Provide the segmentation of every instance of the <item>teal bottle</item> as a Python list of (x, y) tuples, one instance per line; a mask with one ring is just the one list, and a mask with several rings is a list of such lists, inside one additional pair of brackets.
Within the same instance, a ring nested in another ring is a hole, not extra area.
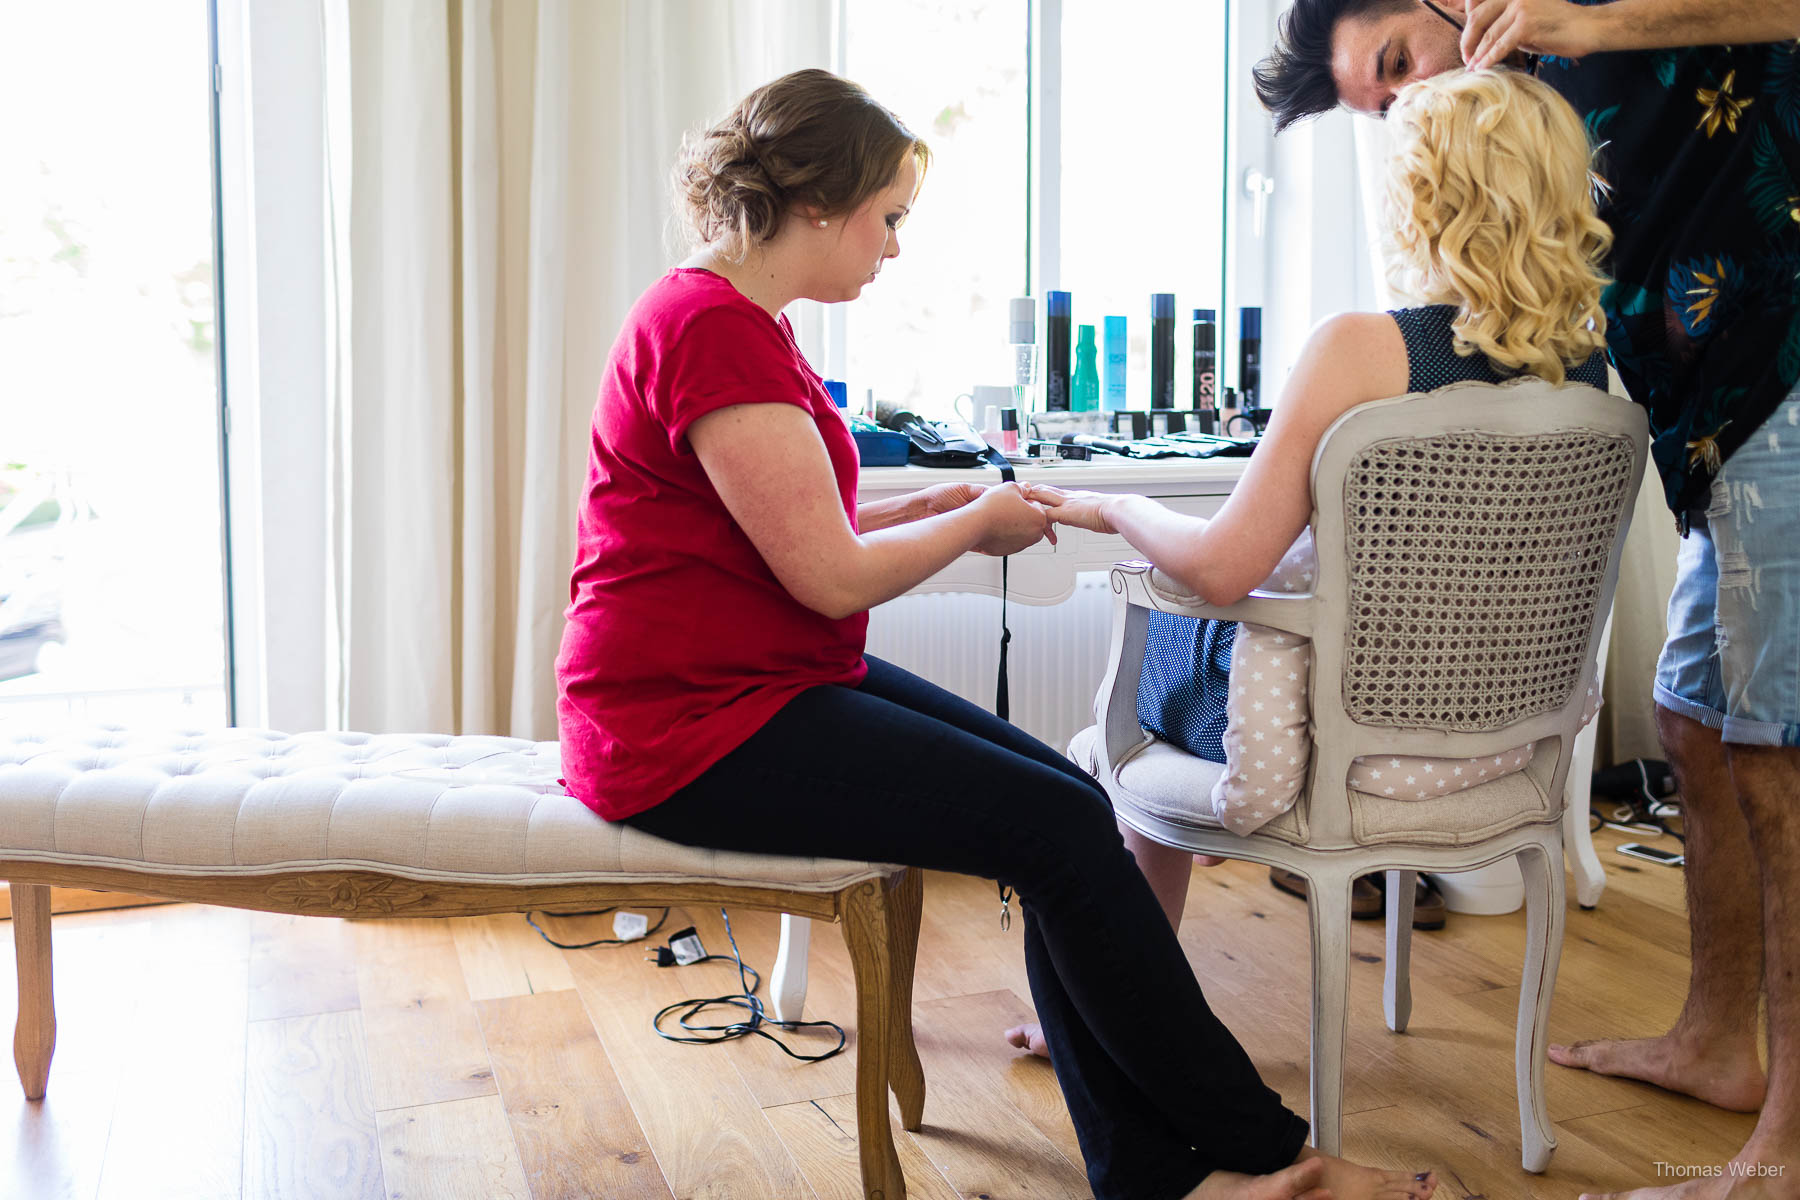
[(1080, 325), (1075, 356), (1075, 366), (1072, 383), (1071, 411), (1096, 411), (1099, 407), (1099, 392), (1100, 388), (1094, 325)]

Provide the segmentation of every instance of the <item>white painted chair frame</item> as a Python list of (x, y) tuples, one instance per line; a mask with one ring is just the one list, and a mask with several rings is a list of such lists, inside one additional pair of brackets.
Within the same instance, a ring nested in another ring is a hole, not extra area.
[[(1308, 596), (1256, 593), (1233, 605), (1216, 608), (1188, 595), (1146, 563), (1120, 564), (1113, 576), (1117, 596), (1110, 667), (1096, 700), (1101, 780), (1123, 821), (1167, 845), (1294, 869), (1310, 880), (1313, 963), (1311, 1102), (1315, 1144), (1326, 1153), (1337, 1152), (1341, 1122), (1343, 1055), (1348, 1001), (1349, 911), (1353, 879), (1378, 870), (1388, 872), (1384, 1007), (1388, 1028), (1403, 1033), (1410, 1017), (1409, 956), (1415, 872), (1469, 870), (1514, 855), (1520, 860), (1527, 896), (1528, 939), (1518, 1012), (1515, 1067), (1524, 1167), (1536, 1173), (1546, 1169), (1556, 1143), (1545, 1105), (1543, 1081), (1548, 1014), (1561, 947), (1565, 906), (1563, 873), (1565, 786), (1582, 720), (1586, 684), (1594, 678), (1634, 498), (1644, 467), (1647, 439), (1643, 410), (1594, 388), (1521, 382), (1500, 387), (1467, 384), (1360, 406), (1327, 429), (1313, 463), (1314, 528), (1320, 556), (1319, 586)], [(1352, 461), (1374, 443), (1468, 431), (1516, 438), (1571, 430), (1630, 441), (1630, 478), (1615, 511), (1594, 514), (1614, 530), (1587, 636), (1584, 667), (1562, 704), (1502, 728), (1471, 732), (1429, 728), (1376, 728), (1355, 723), (1344, 707), (1343, 668), (1349, 622), (1345, 479)], [(1150, 609), (1190, 616), (1255, 622), (1312, 638), (1314, 747), (1307, 785), (1301, 797), (1309, 829), (1303, 845), (1260, 834), (1241, 837), (1213, 823), (1207, 796), (1194, 797), (1206, 826), (1176, 824), (1144, 811), (1118, 779), (1131, 758), (1153, 742), (1138, 724), (1135, 699)], [(1354, 835), (1346, 777), (1353, 757), (1375, 753), (1464, 758), (1494, 754), (1530, 742), (1539, 748), (1527, 772), (1550, 806), (1544, 818), (1467, 845), (1448, 845), (1390, 839), (1361, 845)]]

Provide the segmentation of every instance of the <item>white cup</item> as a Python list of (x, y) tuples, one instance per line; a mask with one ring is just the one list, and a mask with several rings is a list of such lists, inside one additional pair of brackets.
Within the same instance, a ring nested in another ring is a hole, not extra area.
[(1002, 409), (1014, 406), (1014, 388), (1002, 385), (976, 385), (971, 392), (956, 396), (954, 407), (957, 413), (971, 428), (992, 440), (997, 440), (999, 432), (999, 414)]

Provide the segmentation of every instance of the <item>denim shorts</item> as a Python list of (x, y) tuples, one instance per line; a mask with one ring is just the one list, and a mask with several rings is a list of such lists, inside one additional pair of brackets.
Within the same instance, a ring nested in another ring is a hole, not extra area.
[(1690, 533), (1681, 545), (1667, 624), (1668, 637), (1658, 663), (1655, 694), (1658, 704), (1720, 732), (1726, 743), (1800, 746), (1800, 393), (1797, 389), (1731, 457), (1713, 481), (1709, 505), (1690, 514)]

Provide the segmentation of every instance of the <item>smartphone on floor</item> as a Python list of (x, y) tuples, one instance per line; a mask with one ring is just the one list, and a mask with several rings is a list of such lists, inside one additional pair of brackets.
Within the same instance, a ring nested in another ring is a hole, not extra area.
[(1648, 846), (1638, 843), (1625, 843), (1617, 846), (1617, 852), (1625, 856), (1670, 866), (1684, 866), (1685, 857), (1683, 853)]

